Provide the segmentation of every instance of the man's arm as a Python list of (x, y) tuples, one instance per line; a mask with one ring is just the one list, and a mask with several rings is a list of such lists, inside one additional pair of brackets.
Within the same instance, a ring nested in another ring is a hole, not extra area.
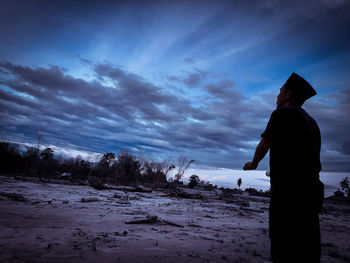
[(272, 139), (264, 137), (263, 137), (256, 148), (253, 160), (250, 162), (248, 162), (244, 165), (243, 170), (255, 170), (258, 166), (259, 162), (262, 160), (270, 148), (272, 144)]

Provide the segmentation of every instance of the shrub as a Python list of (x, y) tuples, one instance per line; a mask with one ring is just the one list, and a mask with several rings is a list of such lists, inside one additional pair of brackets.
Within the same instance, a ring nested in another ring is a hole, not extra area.
[(341, 185), (342, 190), (344, 190), (348, 198), (350, 198), (350, 193), (349, 180), (347, 176), (346, 178), (344, 178), (340, 183), (340, 187)]
[(191, 175), (189, 179), (189, 185), (188, 183), (189, 188), (193, 189), (195, 187), (199, 185), (200, 181), (199, 177), (196, 175)]
[(115, 172), (115, 178), (117, 183), (124, 184), (139, 184), (139, 180), (141, 176), (141, 165), (140, 161), (136, 159), (136, 157), (126, 150), (122, 150), (120, 154), (117, 156), (117, 160), (115, 162), (112, 167)]
[(167, 182), (167, 175), (171, 170), (175, 168), (175, 166), (168, 161), (166, 160), (162, 162), (156, 162), (154, 161), (150, 158), (141, 157), (140, 159), (141, 165), (141, 181), (144, 183), (149, 183), (153, 184), (154, 187), (164, 187)]

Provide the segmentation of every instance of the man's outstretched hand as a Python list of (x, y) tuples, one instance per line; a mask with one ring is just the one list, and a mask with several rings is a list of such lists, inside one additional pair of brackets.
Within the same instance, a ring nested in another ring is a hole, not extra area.
[(257, 165), (252, 162), (248, 162), (244, 165), (243, 170), (255, 170), (257, 167)]

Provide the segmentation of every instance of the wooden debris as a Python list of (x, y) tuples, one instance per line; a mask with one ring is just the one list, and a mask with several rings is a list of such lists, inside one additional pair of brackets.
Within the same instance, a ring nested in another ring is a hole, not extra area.
[(184, 226), (168, 220), (158, 218), (158, 216), (146, 216), (148, 217), (138, 219), (130, 220), (129, 220), (124, 223), (129, 224), (147, 224), (159, 222), (162, 222), (166, 224), (178, 227), (184, 227)]
[(263, 210), (249, 209), (251, 208), (240, 207), (240, 210), (249, 211), (261, 213), (265, 213), (264, 212)]
[(8, 198), (9, 199), (16, 201), (27, 202), (28, 200), (28, 199), (21, 195), (17, 193), (12, 193), (0, 192), (0, 196), (3, 196)]
[(201, 227), (203, 226), (199, 225), (193, 223), (189, 223), (188, 226), (190, 227), (194, 227), (203, 228)]
[(85, 198), (81, 198), (81, 202), (92, 202), (99, 201), (99, 199), (95, 197), (87, 197)]
[(222, 192), (219, 190), (209, 190), (211, 191), (206, 190), (196, 189), (192, 189), (177, 187), (176, 191), (173, 193), (171, 194), (183, 198), (196, 199), (211, 198), (209, 199), (215, 198), (215, 199), (219, 197), (220, 199), (222, 196)]
[(150, 193), (152, 192), (152, 189), (145, 187), (141, 185), (140, 185), (135, 188), (135, 192), (139, 192)]
[(133, 192), (135, 191), (135, 187), (127, 186), (115, 185), (105, 184), (106, 189), (110, 190), (125, 191), (129, 192)]
[(222, 196), (223, 194), (222, 190), (218, 189), (213, 189), (213, 193), (214, 192), (217, 194), (215, 195)]
[(100, 179), (96, 177), (90, 177), (88, 180), (89, 185), (95, 189), (98, 190), (102, 190), (107, 189), (106, 187)]
[(140, 192), (151, 193), (152, 191), (152, 189), (145, 187), (141, 185), (137, 186), (138, 187), (126, 186), (118, 186), (106, 184), (104, 185), (105, 189), (112, 190), (122, 191), (131, 192)]
[(115, 191), (114, 196), (112, 197), (117, 198), (119, 198), (123, 200), (127, 200), (128, 199), (128, 195), (122, 191), (117, 191), (119, 190)]
[(130, 220), (125, 222), (127, 224), (138, 224), (153, 223), (157, 221), (158, 217), (156, 216), (147, 216), (146, 218), (134, 220)]
[(181, 188), (177, 188), (176, 195), (179, 197), (193, 199), (202, 199), (203, 197), (202, 192), (198, 190), (192, 189)]

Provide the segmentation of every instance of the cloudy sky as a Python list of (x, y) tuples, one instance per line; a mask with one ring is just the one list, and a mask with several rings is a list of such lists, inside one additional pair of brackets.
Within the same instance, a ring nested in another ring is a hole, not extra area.
[[(43, 143), (71, 151), (104, 153), (110, 151), (118, 153), (120, 149), (128, 149), (136, 153), (140, 151), (159, 160), (166, 159), (175, 160), (180, 155), (197, 160), (197, 164), (236, 169), (240, 169), (246, 161), (250, 160), (275, 104), (276, 96), (281, 86), (293, 71), (306, 78), (319, 93), (303, 106), (318, 122), (322, 135), (322, 161), (324, 171), (350, 171), (350, 43), (350, 3), (346, 0), (290, 1), (261, 0), (257, 1), (37, 1), (1, 1), (0, 21), (0, 140), (34, 144), (37, 132), (43, 133)], [(267, 158), (258, 168), (267, 169)]]

